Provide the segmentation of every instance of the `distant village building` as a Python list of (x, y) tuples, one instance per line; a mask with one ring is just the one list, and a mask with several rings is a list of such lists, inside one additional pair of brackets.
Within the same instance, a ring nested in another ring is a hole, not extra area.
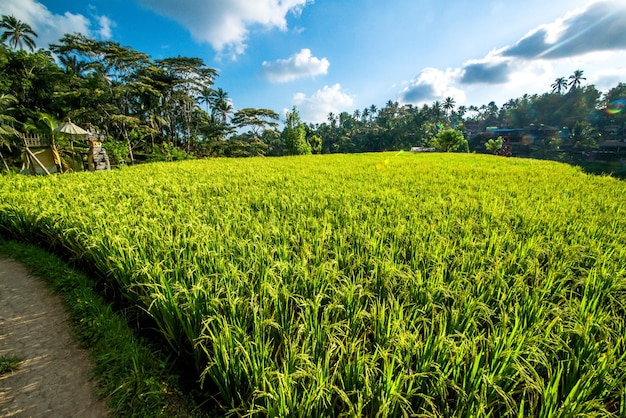
[[(553, 152), (563, 152), (572, 151), (571, 146), (567, 146), (567, 140), (571, 137), (570, 129), (543, 125), (531, 125), (520, 128), (502, 128), (494, 126), (485, 128), (481, 131), (472, 134), (466, 130), (466, 135), (472, 137), (475, 145), (483, 144), (489, 140), (501, 137), (509, 144), (515, 156), (530, 156), (539, 149), (548, 145), (554, 147)], [(597, 149), (585, 152), (587, 158), (600, 161), (617, 160), (626, 158), (626, 123), (625, 126), (611, 125), (604, 128)]]

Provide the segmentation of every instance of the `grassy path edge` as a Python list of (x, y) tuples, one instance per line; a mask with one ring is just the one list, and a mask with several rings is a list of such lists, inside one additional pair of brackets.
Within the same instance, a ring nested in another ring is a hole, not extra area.
[(23, 264), (36, 276), (45, 281), (53, 292), (60, 297), (71, 318), (74, 331), (82, 346), (89, 351), (94, 364), (94, 377), (98, 384), (98, 396), (107, 400), (110, 415), (118, 416), (154, 417), (159, 416), (174, 417), (202, 416), (192, 399), (184, 395), (178, 383), (177, 378), (168, 368), (168, 363), (159, 352), (135, 334), (124, 318), (115, 313), (111, 305), (100, 296), (94, 287), (94, 283), (84, 274), (73, 269), (59, 258), (33, 245), (8, 240), (0, 235), (0, 254), (13, 259)]

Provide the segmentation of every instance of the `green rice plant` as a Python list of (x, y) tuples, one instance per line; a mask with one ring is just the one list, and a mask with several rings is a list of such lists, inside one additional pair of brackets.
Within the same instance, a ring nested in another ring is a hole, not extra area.
[(626, 185), (612, 178), (585, 175), (581, 170), (558, 163), (477, 155), (420, 155), (405, 153), (293, 157), (266, 159), (187, 161), (173, 164), (157, 163), (103, 173), (81, 173), (45, 178), (0, 176), (0, 232), (62, 251), (97, 272), (98, 286), (119, 300), (140, 325), (152, 328), (178, 361), (188, 365), (207, 401), (227, 415), (260, 416), (624, 416), (626, 308)]

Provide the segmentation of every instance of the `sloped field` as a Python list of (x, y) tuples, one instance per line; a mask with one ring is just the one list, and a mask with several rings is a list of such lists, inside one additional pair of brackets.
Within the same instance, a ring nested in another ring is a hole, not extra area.
[(279, 416), (401, 415), (520, 416), (626, 415), (626, 183), (609, 178), (589, 176), (576, 169), (556, 163), (472, 155), (420, 155), (403, 153), (233, 160), (212, 160), (138, 166), (106, 173), (87, 173), (41, 178), (0, 176), (0, 230), (2, 234), (54, 246), (92, 266), (137, 313), (148, 318), (172, 352), (193, 364), (204, 391), (225, 413)]

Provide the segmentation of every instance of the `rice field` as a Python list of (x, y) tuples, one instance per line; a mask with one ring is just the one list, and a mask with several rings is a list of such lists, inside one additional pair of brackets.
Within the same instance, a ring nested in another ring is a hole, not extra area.
[(386, 153), (250, 159), (220, 159), (141, 165), (114, 171), (46, 177), (0, 176), (0, 234), (54, 247), (86, 264), (159, 334), (159, 338), (177, 358), (188, 362), (210, 404), (228, 416), (502, 416), (517, 417), (626, 416), (626, 182), (585, 174), (576, 168), (553, 162), (503, 158), (483, 155)]

